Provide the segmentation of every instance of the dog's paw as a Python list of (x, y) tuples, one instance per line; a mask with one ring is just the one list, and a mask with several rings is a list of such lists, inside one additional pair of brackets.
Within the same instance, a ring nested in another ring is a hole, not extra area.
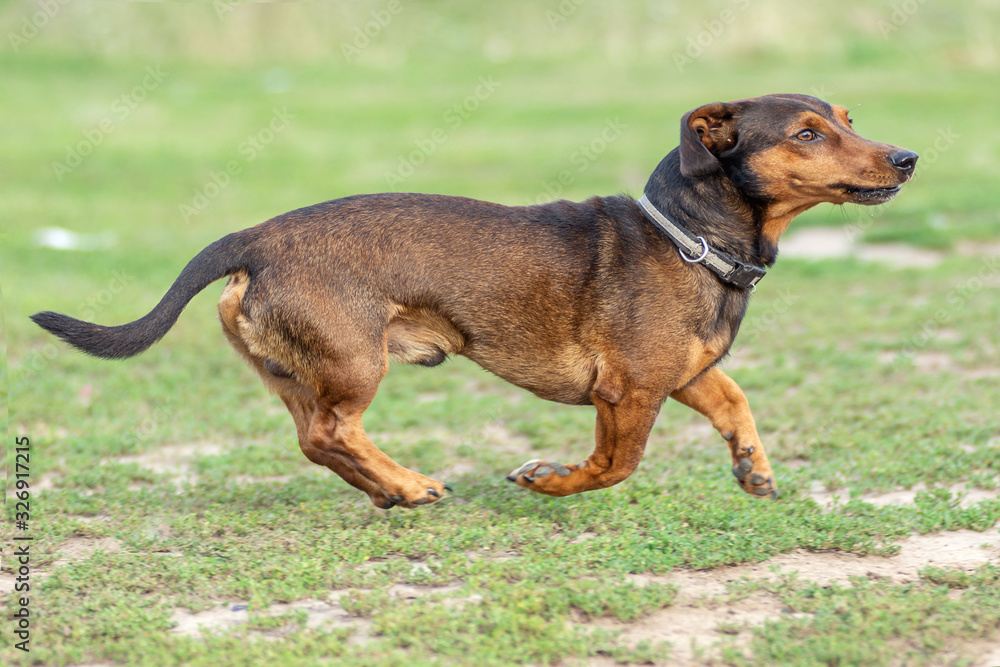
[(752, 446), (744, 456), (740, 456), (731, 470), (741, 488), (746, 492), (757, 497), (766, 497), (777, 498), (778, 492), (770, 466), (766, 459), (754, 461), (751, 455), (754, 451)]
[(535, 479), (554, 474), (560, 477), (564, 477), (568, 476), (572, 473), (572, 469), (557, 462), (546, 462), (535, 459), (524, 464), (510, 473), (506, 477), (507, 480), (515, 483), (522, 479), (529, 484), (534, 482)]
[(373, 504), (381, 509), (390, 509), (396, 506), (410, 509), (436, 502), (447, 496), (447, 492), (453, 491), (452, 487), (430, 479), (429, 482), (406, 494), (401, 493), (370, 495)]
[(574, 464), (566, 465), (556, 462), (534, 459), (517, 468), (507, 475), (506, 479), (521, 486), (543, 494), (561, 496), (577, 492), (572, 479), (574, 472), (580, 471), (580, 466)]

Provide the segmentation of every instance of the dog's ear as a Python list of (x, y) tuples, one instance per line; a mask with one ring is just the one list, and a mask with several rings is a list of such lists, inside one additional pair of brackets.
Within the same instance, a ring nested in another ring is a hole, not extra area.
[(706, 176), (722, 169), (717, 157), (722, 151), (735, 145), (737, 138), (737, 131), (734, 105), (717, 102), (702, 106), (685, 114), (681, 121), (680, 156), (680, 171), (686, 177), (692, 178)]

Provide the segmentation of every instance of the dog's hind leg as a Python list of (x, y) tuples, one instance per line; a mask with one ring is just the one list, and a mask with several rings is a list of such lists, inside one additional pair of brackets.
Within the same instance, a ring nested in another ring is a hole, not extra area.
[(231, 344), (259, 374), (269, 389), (280, 396), (295, 421), (301, 450), (310, 461), (328, 467), (352, 485), (368, 494), (374, 505), (386, 509), (396, 505), (413, 508), (443, 498), (446, 488), (444, 484), (400, 466), (373, 444), (364, 431), (362, 415), (374, 398), (380, 382), (388, 370), (388, 355), (385, 322), (375, 316), (351, 321), (348, 314), (342, 314), (335, 324), (318, 322), (308, 313), (318, 311), (320, 307), (309, 308), (307, 302), (274, 306), (260, 290), (254, 297), (248, 297), (249, 278), (244, 272), (233, 275), (219, 302), (219, 311), (223, 329)]
[(350, 484), (368, 494), (376, 506), (387, 508), (393, 505), (381, 488), (371, 480), (363, 475), (356, 467), (351, 465), (348, 460), (334, 456), (324, 456), (322, 452), (315, 452), (309, 444), (309, 432), (313, 416), (317, 410), (317, 402), (315, 393), (302, 385), (295, 386), (291, 383), (286, 383), (277, 392), (293, 417), (297, 428), (300, 447), (304, 453), (312, 462), (328, 467)]
[(299, 431), (300, 446), (306, 457), (313, 462), (328, 467), (354, 486), (367, 493), (376, 506), (387, 509), (395, 505), (414, 507), (436, 501), (445, 495), (446, 487), (440, 482), (400, 466), (375, 446), (365, 433), (362, 423), (362, 414), (374, 397), (377, 383), (356, 383), (340, 384), (345, 375), (341, 372), (337, 374), (337, 381), (322, 388), (315, 399), (303, 401), (294, 396), (282, 396), (294, 417)]
[(760, 440), (748, 402), (743, 392), (736, 383), (717, 367), (712, 367), (685, 387), (672, 393), (671, 397), (706, 416), (729, 444), (733, 466), (732, 471), (742, 489), (748, 493), (760, 497), (777, 497), (777, 488), (769, 461)]
[(446, 486), (440, 482), (402, 467), (375, 446), (363, 430), (362, 415), (374, 398), (379, 384), (388, 368), (388, 359), (384, 351), (366, 355), (358, 346), (349, 361), (337, 355), (328, 361), (324, 370), (314, 371), (308, 383), (297, 381), (295, 377), (279, 377), (269, 382), (282, 399), (295, 421), (301, 451), (311, 462), (327, 467), (352, 485), (366, 493), (377, 507), (387, 509), (394, 506), (415, 507), (435, 501), (445, 496)]

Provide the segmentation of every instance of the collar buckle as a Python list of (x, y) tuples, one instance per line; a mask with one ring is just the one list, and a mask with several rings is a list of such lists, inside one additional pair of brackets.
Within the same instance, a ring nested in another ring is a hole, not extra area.
[(732, 257), (733, 268), (725, 275), (719, 276), (724, 280), (738, 286), (751, 290), (751, 292), (755, 291), (757, 283), (765, 276), (766, 272), (764, 268), (758, 266), (747, 264)]
[[(712, 248), (703, 236), (695, 236), (685, 229), (666, 218), (644, 195), (636, 202), (648, 219), (665, 234), (677, 247), (681, 258), (687, 263), (701, 263), (715, 273), (722, 280), (740, 288), (755, 291), (757, 283), (766, 275), (766, 268), (746, 263)], [(702, 249), (701, 255), (694, 258), (699, 242)]]

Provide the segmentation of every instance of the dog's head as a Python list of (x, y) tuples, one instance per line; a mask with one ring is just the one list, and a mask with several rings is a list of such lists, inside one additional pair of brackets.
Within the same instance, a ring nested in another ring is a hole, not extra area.
[(778, 94), (725, 103), (717, 102), (698, 107), (684, 115), (681, 122), (680, 173), (689, 178), (702, 178), (721, 171), (749, 196), (770, 203), (775, 209), (770, 214), (790, 213), (794, 216), (819, 202), (873, 205), (889, 201), (899, 192), (900, 186), (912, 177), (918, 157), (916, 153), (888, 144), (865, 139), (853, 131), (847, 109), (806, 95)]

